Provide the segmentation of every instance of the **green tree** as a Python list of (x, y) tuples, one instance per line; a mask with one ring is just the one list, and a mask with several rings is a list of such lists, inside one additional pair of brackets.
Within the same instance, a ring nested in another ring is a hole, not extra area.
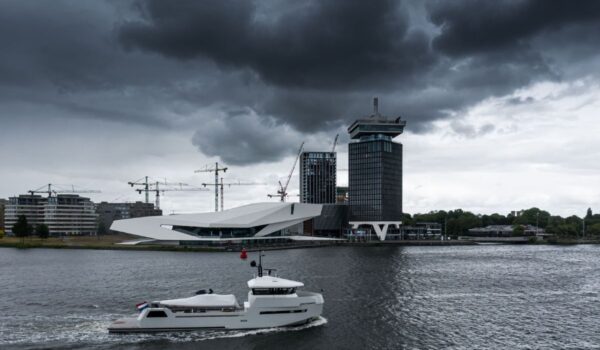
[(539, 225), (539, 227), (544, 228), (548, 225), (549, 218), (551, 216), (549, 212), (541, 210), (534, 207), (529, 209), (523, 210), (521, 211), (521, 215), (514, 218), (513, 224), (530, 225)]
[(522, 225), (516, 224), (513, 227), (513, 229), (512, 236), (519, 237), (524, 235), (524, 228)]
[(600, 223), (600, 214), (595, 214), (588, 220), (586, 220), (587, 225), (588, 224), (591, 224)]
[(565, 224), (567, 224), (571, 226), (571, 230), (574, 230), (575, 234), (573, 235), (575, 236), (579, 235), (582, 232), (583, 228), (583, 219), (577, 216), (573, 215), (566, 218), (565, 219)]
[(593, 215), (591, 208), (588, 208), (586, 213), (585, 220), (589, 220), (592, 219)]
[(596, 237), (600, 236), (600, 223), (596, 223), (591, 225), (587, 228), (587, 234), (592, 236), (596, 236)]
[(106, 227), (106, 226), (103, 221), (98, 221), (97, 230), (97, 236), (100, 235), (105, 235), (109, 232), (108, 231)]
[(580, 231), (578, 229), (577, 225), (573, 223), (564, 223), (559, 225), (554, 229), (552, 233), (554, 233), (561, 237), (566, 237), (573, 238), (578, 236)]
[(564, 224), (564, 220), (565, 221), (562, 217), (558, 216), (551, 216), (548, 221), (548, 227), (557, 226), (561, 224)]
[(21, 239), (22, 244), (24, 242), (24, 238), (32, 234), (32, 229), (31, 225), (28, 224), (27, 219), (25, 215), (20, 215), (15, 223), (12, 228), (12, 232), (16, 235), (15, 236), (22, 238)]
[(482, 225), (483, 227), (491, 225), (506, 225), (510, 224), (510, 221), (503, 215), (496, 213), (489, 215), (482, 215), (481, 217)]
[[(463, 211), (462, 209), (455, 209), (457, 210), (452, 210), (447, 213), (445, 212), (440, 212), (437, 220), (440, 221), (432, 220), (443, 224), (445, 220), (446, 226), (446, 231), (448, 235), (455, 237), (468, 233), (468, 230), (472, 228), (478, 227), (482, 225), (482, 221), (481, 217), (467, 211)], [(415, 214), (415, 218), (417, 217)]]
[(45, 239), (49, 237), (50, 232), (48, 226), (44, 224), (38, 224), (35, 229), (35, 232), (37, 236), (43, 239)]

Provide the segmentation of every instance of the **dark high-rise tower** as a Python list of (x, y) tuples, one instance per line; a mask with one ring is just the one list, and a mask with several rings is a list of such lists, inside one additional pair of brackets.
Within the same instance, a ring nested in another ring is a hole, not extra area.
[(300, 202), (305, 203), (321, 204), (336, 203), (336, 152), (303, 152), (300, 157)]
[(372, 221), (400, 221), (402, 213), (402, 143), (394, 142), (393, 138), (401, 134), (406, 124), (400, 117), (389, 119), (381, 115), (378, 110), (378, 99), (374, 98), (374, 114), (364, 119), (356, 120), (348, 129), (351, 140), (349, 144), (349, 200), (351, 220)]

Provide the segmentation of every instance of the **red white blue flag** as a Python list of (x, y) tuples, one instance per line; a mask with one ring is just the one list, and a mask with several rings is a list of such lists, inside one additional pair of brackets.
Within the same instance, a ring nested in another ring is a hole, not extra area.
[(149, 307), (149, 305), (145, 300), (144, 302), (137, 304), (136, 305), (137, 310), (141, 312), (143, 310), (148, 307)]

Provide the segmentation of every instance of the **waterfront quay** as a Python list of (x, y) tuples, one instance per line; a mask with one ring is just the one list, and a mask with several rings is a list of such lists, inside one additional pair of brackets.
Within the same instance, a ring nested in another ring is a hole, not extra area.
[(288, 242), (282, 239), (277, 241), (258, 243), (252, 240), (245, 242), (225, 244), (199, 245), (171, 244), (146, 244), (130, 245), (121, 243), (132, 241), (136, 237), (120, 234), (119, 235), (89, 236), (52, 237), (45, 239), (34, 237), (23, 239), (15, 237), (5, 237), (0, 240), (0, 248), (26, 248), (76, 249), (123, 250), (175, 251), (216, 251), (239, 251), (243, 248), (249, 251), (266, 250), (296, 249), (341, 246), (371, 247), (378, 246), (462, 246), (476, 244), (470, 241), (450, 240), (391, 240), (387, 241), (371, 240), (358, 241), (341, 239), (328, 241)]
[[(384, 241), (376, 240), (353, 240), (341, 239), (326, 241), (288, 242), (283, 240), (259, 243), (252, 241), (226, 244), (198, 245), (172, 244), (146, 244), (130, 245), (121, 243), (131, 241), (134, 237), (127, 235), (107, 235), (105, 236), (95, 236), (51, 237), (46, 239), (34, 238), (21, 239), (14, 237), (6, 237), (0, 240), (0, 248), (17, 248), (28, 249), (37, 248), (60, 249), (85, 249), (108, 250), (157, 251), (202, 252), (223, 252), (240, 251), (244, 248), (248, 251), (269, 250), (279, 250), (313, 248), (344, 246), (355, 247), (401, 246), (437, 246), (441, 247), (456, 246), (472, 246), (478, 243), (468, 240), (438, 240), (426, 239), (388, 240)], [(600, 242), (587, 240), (583, 241), (555, 242), (566, 244), (596, 244)]]

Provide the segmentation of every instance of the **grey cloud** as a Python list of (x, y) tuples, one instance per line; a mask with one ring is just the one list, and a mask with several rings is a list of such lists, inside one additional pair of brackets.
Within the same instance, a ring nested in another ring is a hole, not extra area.
[(480, 137), (490, 133), (495, 130), (495, 126), (488, 123), (483, 125), (479, 127), (456, 120), (451, 123), (450, 126), (453, 132), (467, 138), (471, 138)]
[(276, 125), (273, 120), (259, 117), (250, 110), (243, 114), (238, 114), (234, 117), (216, 118), (206, 123), (196, 131), (191, 141), (204, 155), (220, 157), (225, 163), (233, 165), (247, 165), (255, 163), (277, 161), (293, 152), (299, 145), (301, 141), (301, 136), (285, 127)]
[(506, 102), (511, 105), (519, 105), (532, 103), (536, 100), (533, 97), (529, 96), (527, 97), (512, 97), (507, 99)]
[(493, 124), (489, 124), (489, 123), (481, 126), (478, 131), (479, 135), (483, 135), (488, 134), (494, 131), (495, 130), (495, 126)]

